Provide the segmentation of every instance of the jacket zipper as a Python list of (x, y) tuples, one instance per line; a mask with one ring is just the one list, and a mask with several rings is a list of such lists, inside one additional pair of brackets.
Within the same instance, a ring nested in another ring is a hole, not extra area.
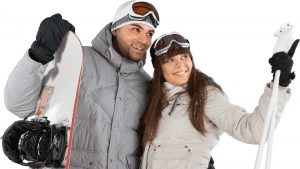
[(150, 148), (151, 143), (150, 145), (149, 143), (149, 147), (147, 152), (146, 163), (146, 169), (148, 168), (148, 155)]

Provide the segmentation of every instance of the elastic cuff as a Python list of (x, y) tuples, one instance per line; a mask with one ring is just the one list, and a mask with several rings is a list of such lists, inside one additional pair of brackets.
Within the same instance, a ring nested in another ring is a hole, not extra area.
[(54, 59), (53, 52), (41, 44), (40, 43), (39, 41), (34, 41), (31, 46), (30, 51), (36, 56), (34, 56), (37, 60), (43, 64), (45, 64), (53, 60)]
[(37, 62), (32, 59), (31, 58), (29, 55), (29, 49), (25, 54), (23, 58), (23, 67), (31, 73), (35, 73), (40, 79), (43, 79), (45, 70), (48, 64), (44, 65), (40, 64), (42, 63)]
[[(279, 96), (282, 95), (287, 94), (291, 94), (291, 89), (287, 86), (288, 87), (283, 87), (279, 85), (278, 90)], [(274, 82), (273, 81), (269, 81), (271, 82), (267, 84), (267, 88), (268, 87), (271, 89), (273, 89)]]
[(47, 61), (42, 59), (42, 58), (35, 56), (38, 54), (34, 54), (36, 53), (32, 50), (30, 48), (28, 52), (29, 53), (29, 57), (33, 60), (37, 62), (42, 63), (44, 65), (48, 63)]

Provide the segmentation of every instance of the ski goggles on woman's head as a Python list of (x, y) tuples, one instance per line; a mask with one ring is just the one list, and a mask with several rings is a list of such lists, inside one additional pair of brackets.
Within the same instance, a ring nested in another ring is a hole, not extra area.
[[(171, 32), (173, 33), (165, 34), (161, 35), (156, 41), (153, 47), (155, 51), (155, 55), (158, 56), (162, 55), (163, 54), (168, 52), (168, 51), (174, 47), (176, 47), (178, 49), (180, 47), (185, 48), (189, 48), (190, 46), (188, 39), (186, 39), (180, 34), (176, 32)], [(163, 48), (158, 48), (157, 45), (160, 42), (164, 43), (163, 44)]]
[(115, 15), (114, 21), (117, 21), (121, 19), (125, 16), (128, 15), (130, 19), (139, 21), (141, 20), (145, 20), (149, 15), (152, 17), (150, 17), (155, 28), (159, 25), (159, 17), (157, 9), (151, 4), (146, 2), (141, 2), (131, 1), (130, 4), (128, 4), (116, 17)]

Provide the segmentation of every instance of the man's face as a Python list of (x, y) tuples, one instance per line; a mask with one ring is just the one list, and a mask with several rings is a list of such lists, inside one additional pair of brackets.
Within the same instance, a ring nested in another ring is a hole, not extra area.
[(114, 36), (114, 44), (116, 43), (115, 49), (116, 48), (120, 55), (124, 56), (126, 59), (131, 60), (137, 62), (141, 60), (144, 54), (150, 46), (151, 44), (151, 40), (154, 33), (153, 29), (147, 25), (139, 23), (136, 23), (132, 24), (126, 25), (118, 29), (113, 31), (112, 33)]

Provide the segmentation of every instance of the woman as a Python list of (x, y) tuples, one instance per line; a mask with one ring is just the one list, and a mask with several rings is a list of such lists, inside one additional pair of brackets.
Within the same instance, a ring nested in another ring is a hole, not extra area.
[[(138, 129), (143, 135), (142, 142), (143, 154), (142, 169), (165, 169), (169, 168), (176, 169), (207, 169), (212, 149), (218, 144), (219, 138), (223, 131), (238, 140), (250, 144), (259, 144), (267, 111), (273, 83), (272, 81), (265, 86), (264, 92), (260, 98), (259, 105), (250, 115), (244, 108), (231, 104), (229, 100), (219, 85), (218, 85), (209, 77), (195, 67), (190, 49), (190, 42), (177, 32), (172, 33), (163, 35), (156, 40), (151, 47), (150, 51), (154, 68), (154, 77), (150, 84), (148, 91), (149, 100), (148, 105), (148, 109)], [(285, 106), (291, 95), (289, 87), (280, 87), (279, 91), (276, 121), (276, 127), (280, 118)], [(292, 57), (285, 57), (286, 60), (275, 59), (276, 65), (271, 62), (273, 74), (279, 67), (291, 70), (292, 64), (286, 64)], [(290, 55), (292, 56), (299, 41), (298, 39), (292, 47)], [(287, 71), (282, 71), (282, 77), (288, 74), (289, 78), (291, 73)], [(278, 55), (274, 54), (272, 58), (277, 57), (289, 55), (285, 53)], [(280, 79), (280, 84), (287, 84)], [(282, 61), (283, 64), (277, 61)]]

